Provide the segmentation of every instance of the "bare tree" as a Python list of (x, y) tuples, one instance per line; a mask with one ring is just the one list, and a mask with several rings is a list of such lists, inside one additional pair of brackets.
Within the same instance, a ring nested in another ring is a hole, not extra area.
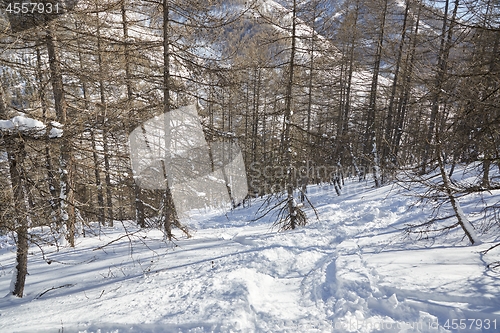
[(445, 3), (444, 14), (440, 39), (440, 46), (438, 54), (438, 61), (436, 71), (434, 87), (432, 87), (432, 92), (431, 111), (427, 134), (425, 141), (422, 162), (422, 173), (425, 173), (431, 149), (436, 125), (437, 127), (438, 114), (439, 110), (443, 103), (443, 88), (447, 74), (450, 51), (453, 45), (453, 33), (456, 22), (456, 18), (459, 5), (459, 0), (454, 1), (452, 13), (450, 18), (448, 17), (449, 11), (450, 1), (446, 0)]
[[(71, 139), (67, 130), (61, 143), (60, 162), (60, 175), (59, 173), (60, 187), (59, 203), (60, 211), (60, 227), (66, 227), (65, 236), (71, 246), (74, 246), (75, 238), (75, 225), (73, 181), (73, 168)], [(54, 104), (57, 121), (64, 126), (69, 127), (67, 112), (67, 105), (64, 93), (62, 76), (61, 65), (57, 51), (57, 45), (52, 26), (50, 23), (46, 29), (46, 36), (45, 41), (48, 53), (51, 78), (54, 100)]]

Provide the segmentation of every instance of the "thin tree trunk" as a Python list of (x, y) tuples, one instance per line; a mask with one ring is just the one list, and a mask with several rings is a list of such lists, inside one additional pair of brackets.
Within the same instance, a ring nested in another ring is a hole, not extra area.
[[(250, 103), (250, 96), (249, 98), (250, 92), (249, 85), (247, 82), (245, 85), (245, 126), (244, 124), (245, 130), (245, 147), (248, 147), (250, 135), (249, 130), (249, 125)], [(246, 162), (251, 160), (250, 158), (248, 149), (245, 149), (245, 158)], [(222, 119), (222, 131), (224, 131), (224, 122), (225, 118), (223, 114)]]
[[(131, 109), (131, 103), (133, 99), (132, 79), (131, 75), (130, 62), (131, 64), (129, 49), (129, 44), (128, 25), (128, 21), (126, 13), (125, 0), (123, 0), (121, 5), (122, 23), (124, 42), (125, 70), (125, 76), (127, 92), (127, 99), (126, 110), (128, 117), (128, 123), (126, 127), (126, 131), (131, 130), (131, 123), (132, 125), (131, 116), (132, 118)], [(145, 221), (144, 204), (141, 197), (141, 189), (132, 178), (132, 184), (133, 192), (134, 196), (135, 214), (137, 224), (142, 228), (146, 227)], [(130, 167), (129, 174), (134, 175)]]
[(5, 99), (5, 95), (1, 79), (0, 82), (0, 119), (8, 119), (7, 105), (6, 104)]
[(91, 139), (92, 151), (94, 163), (94, 173), (96, 184), (97, 189), (98, 207), (98, 220), (100, 225), (104, 226), (105, 222), (104, 199), (101, 179), (100, 174), (99, 162), (98, 157), (94, 129), (90, 129)]
[(23, 138), (18, 140), (16, 139), (8, 145), (10, 146), (7, 152), (8, 156), (10, 176), (12, 185), (14, 202), (13, 203), (16, 210), (15, 215), (15, 230), (17, 235), (16, 244), (17, 245), (16, 260), (17, 264), (14, 273), (13, 280), (14, 284), (12, 292), (16, 297), (23, 297), (25, 282), (27, 274), (28, 254), (29, 243), (28, 242), (28, 217), (22, 180), (22, 176), (24, 172), (22, 167), (25, 154)]
[[(97, 205), (98, 203), (97, 212), (97, 217), (100, 225), (105, 225), (104, 197), (100, 173), (99, 162), (97, 151), (95, 133), (95, 128), (90, 128), (91, 141), (92, 153), (94, 165), (94, 176), (96, 185), (97, 193)], [(90, 105), (88, 93), (88, 89), (87, 84), (85, 80), (81, 80), (83, 97), (84, 99), (84, 105), (86, 110), (90, 110)], [(80, 70), (84, 73), (83, 61), (83, 57), (81, 51), (80, 44), (78, 40), (78, 57), (80, 64)]]
[[(167, 115), (170, 111), (170, 73), (169, 34), (168, 28), (169, 26), (169, 9), (168, 0), (163, 0), (163, 58), (164, 62), (163, 77), (163, 83), (164, 113), (166, 121), (165, 128), (165, 145), (166, 155), (170, 155), (170, 132), (169, 134), (170, 125)], [(163, 207), (164, 229), (168, 240), (172, 240), (172, 225), (175, 218), (175, 209), (169, 183), (170, 172), (166, 169), (164, 163), (164, 174), (167, 185), (163, 195)], [(166, 161), (166, 168), (169, 168), (169, 163)], [(165, 156), (167, 160), (170, 156)]]
[[(23, 172), (22, 168), (22, 164), (25, 156), (24, 143), (22, 139), (14, 139), (10, 142), (6, 144), (6, 152), (9, 165), (9, 170), (13, 194), (13, 205), (16, 210), (14, 220), (15, 231), (17, 236), (16, 243), (17, 248), (16, 253), (16, 262), (17, 262), (12, 280), (13, 284), (11, 293), (19, 298), (23, 296), (26, 277), (27, 275), (28, 253), (29, 244), (28, 241), (28, 221), (26, 203), (23, 190), (22, 177)], [(5, 102), (3, 87), (0, 80), (0, 119), (8, 119), (7, 106)]]
[[(347, 75), (345, 91), (343, 94), (343, 101), (340, 115), (339, 116), (340, 119), (338, 127), (338, 133), (339, 141), (337, 149), (337, 156), (341, 167), (347, 164), (345, 161), (345, 155), (346, 149), (349, 144), (347, 141), (347, 137), (349, 130), (349, 121), (351, 105), (351, 97), (352, 81), (354, 69), (354, 54), (356, 39), (356, 33), (359, 9), (359, 1), (357, 0), (351, 28), (352, 30), (347, 52), (348, 52)], [(349, 154), (352, 155), (352, 147), (350, 147)], [(355, 163), (352, 156), (351, 163)], [(341, 90), (344, 90), (343, 85)]]
[[(59, 197), (60, 217), (59, 226), (62, 227), (64, 225), (66, 229), (66, 238), (70, 245), (74, 248), (75, 226), (74, 201), (74, 195), (72, 185), (73, 170), (72, 161), (72, 153), (71, 142), (66, 129), (62, 139), (60, 157), (60, 193)], [(57, 121), (62, 124), (67, 126), (67, 107), (64, 95), (61, 67), (56, 50), (56, 41), (49, 26), (46, 32), (46, 42), (49, 58), (49, 65), (54, 98), (54, 103)]]
[(483, 162), (483, 172), (481, 186), (485, 188), (490, 188), (489, 170), (491, 165), (491, 163), (490, 156), (485, 156)]
[[(481, 185), (485, 188), (491, 188), (490, 177), (490, 169), (495, 150), (495, 144), (491, 144), (485, 147), (483, 165), (482, 169), (483, 169), (482, 181)], [(498, 56), (500, 37), (494, 39), (493, 49), (492, 49), (489, 67), (489, 73), (496, 73), (498, 65), (496, 59)], [(485, 96), (490, 96), (496, 84), (493, 84), (491, 76), (488, 76), (486, 81), (487, 83), (485, 87), (486, 92)], [(486, 111), (484, 116), (487, 123), (492, 122), (491, 118), (494, 112)], [(489, 10), (492, 3), (488, 3), (488, 12)], [(500, 171), (500, 160), (498, 164)], [(495, 142), (494, 138), (491, 142)], [(486, 21), (484, 24), (486, 25)]]
[(315, 38), (316, 28), (315, 24), (316, 14), (316, 7), (315, 5), (313, 15), (311, 34), (311, 42), (309, 68), (307, 90), (308, 88), (307, 112), (307, 123), (306, 121), (307, 138), (308, 152), (311, 152), (311, 124), (313, 97), (313, 78), (314, 66)]
[(422, 161), (422, 174), (426, 172), (426, 168), (429, 157), (431, 154), (431, 148), (440, 106), (442, 102), (442, 91), (448, 67), (448, 60), (452, 42), (453, 30), (459, 4), (459, 0), (455, 0), (451, 20), (448, 26), (448, 13), (450, 0), (446, 0), (445, 5), (443, 22), (441, 35), (440, 48), (438, 56), (438, 62), (436, 74), (435, 83), (431, 105), (431, 113), (427, 135), (425, 139), (423, 156)]
[(266, 152), (267, 146), (267, 142), (266, 138), (268, 137), (267, 132), (267, 94), (265, 94), (264, 97), (264, 106), (262, 118), (262, 154), (260, 160), (264, 162), (265, 163), (267, 163), (267, 150)]
[(389, 155), (392, 149), (391, 144), (393, 141), (395, 130), (393, 122), (394, 114), (394, 106), (398, 84), (401, 62), (406, 36), (406, 32), (407, 22), (410, 4), (410, 0), (406, 0), (405, 11), (402, 30), (400, 43), (399, 45), (394, 76), (389, 99), (389, 103), (387, 115), (387, 122), (385, 126), (385, 131), (382, 154), (382, 164), (384, 167), (384, 172), (388, 165), (389, 159)]
[(412, 39), (411, 49), (407, 57), (404, 76), (405, 80), (403, 87), (402, 97), (400, 98), (400, 102), (398, 106), (398, 111), (396, 117), (395, 132), (392, 144), (393, 148), (394, 146), (393, 161), (394, 165), (398, 163), (398, 156), (403, 133), (403, 129), (410, 98), (411, 86), (413, 71), (417, 40), (419, 29), (421, 11), (421, 7), (419, 4), (415, 25), (415, 29), (411, 37)]
[(452, 190), (452, 185), (449, 177), (445, 170), (444, 162), (442, 154), (443, 154), (441, 145), (438, 141), (438, 147), (437, 157), (441, 175), (444, 185), (444, 189), (449, 199), (456, 216), (459, 224), (462, 229), (472, 245), (477, 244), (475, 245), (482, 244), (473, 226), (467, 218), (462, 209), (459, 202), (455, 197)]
[[(382, 15), (379, 35), (377, 45), (372, 81), (370, 91), (370, 95), (368, 109), (367, 121), (364, 152), (366, 157), (367, 156), (371, 155), (373, 160), (374, 165), (372, 166), (375, 185), (375, 187), (379, 187), (381, 185), (379, 177), (379, 168), (378, 154), (376, 150), (376, 134), (375, 130), (376, 114), (376, 104), (378, 84), (378, 79), (382, 55), (385, 25), (388, 3), (388, 0), (383, 0), (384, 4)], [(367, 164), (371, 162), (367, 160)]]
[(295, 64), (296, 42), (296, 0), (293, 1), (291, 44), (288, 78), (287, 82), (285, 99), (284, 122), (284, 131), (282, 143), (283, 144), (284, 160), (284, 164), (287, 169), (287, 182), (286, 186), (287, 192), (287, 200), (289, 223), (290, 229), (295, 229), (297, 226), (297, 213), (298, 208), (293, 195), (294, 188), (293, 185), (292, 154), (291, 137), (292, 107), (292, 91), (293, 85)]
[(256, 67), (254, 69), (254, 83), (253, 102), (252, 127), (252, 162), (256, 163), (257, 159), (257, 148), (259, 117), (259, 109), (260, 105), (259, 104), (261, 84), (261, 70)]
[(110, 160), (110, 156), (108, 144), (107, 139), (107, 128), (106, 130), (107, 124), (105, 123), (106, 117), (106, 111), (104, 112), (103, 125), (102, 135), (103, 141), (103, 148), (105, 172), (106, 194), (107, 216), (109, 226), (113, 228), (114, 222), (114, 218), (112, 196), (111, 173)]
[(102, 40), (100, 32), (100, 25), (98, 8), (96, 8), (97, 38), (97, 58), (98, 62), (99, 78), (98, 85), (99, 83), (99, 90), (101, 107), (102, 133), (103, 148), (106, 194), (106, 202), (107, 214), (106, 218), (108, 221), (108, 225), (112, 227), (114, 222), (114, 218), (112, 196), (112, 192), (110, 164), (110, 157), (108, 143), (108, 138), (107, 131), (108, 133), (107, 114), (107, 108), (106, 93), (104, 89), (104, 85), (103, 74), (104, 72), (102, 56)]
[(173, 239), (172, 229), (172, 225), (176, 226), (181, 230), (190, 238), (190, 235), (188, 229), (180, 223), (175, 209), (175, 205), (170, 187), (172, 183), (171, 178), (171, 173), (169, 172), (170, 164), (169, 160), (170, 158), (170, 146), (171, 138), (170, 131), (171, 125), (169, 122), (169, 117), (165, 116), (170, 112), (170, 61), (169, 38), (169, 26), (170, 22), (169, 15), (169, 9), (168, 0), (164, 0), (162, 4), (163, 10), (163, 58), (164, 62), (163, 75), (163, 81), (164, 113), (166, 122), (165, 123), (165, 150), (166, 148), (165, 160), (163, 164), (163, 171), (167, 185), (162, 198), (163, 206), (164, 229), (168, 240)]
[[(45, 150), (45, 165), (47, 173), (47, 179), (50, 196), (49, 203), (51, 207), (53, 216), (56, 221), (60, 220), (60, 212), (59, 201), (57, 197), (58, 187), (54, 173), (52, 158), (50, 138), (49, 137), (46, 143)], [(39, 47), (36, 47), (37, 61), (37, 69), (36, 73), (39, 86), (39, 97), (42, 109), (42, 119), (45, 124), (47, 121), (47, 104), (45, 98), (45, 92), (42, 73), (41, 70), (42, 66), (41, 53)], [(50, 131), (48, 130), (46, 135), (50, 136)]]

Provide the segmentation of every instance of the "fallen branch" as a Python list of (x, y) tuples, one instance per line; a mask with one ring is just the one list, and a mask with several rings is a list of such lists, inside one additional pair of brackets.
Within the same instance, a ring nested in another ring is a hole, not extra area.
[(130, 236), (135, 234), (136, 233), (140, 232), (142, 230), (138, 230), (138, 231), (131, 233), (126, 233), (126, 234), (119, 237), (103, 245), (93, 249), (93, 251), (100, 250), (120, 240), (124, 238), (130, 237)]
[(45, 294), (50, 291), (58, 289), (67, 287), (71, 287), (75, 285), (76, 284), (64, 284), (66, 285), (62, 285), (57, 287), (53, 287), (49, 289), (46, 290), (37, 296), (36, 295), (35, 299), (39, 299), (40, 298)]
[(500, 246), (500, 243), (497, 244), (483, 251), (481, 251), (482, 254), (486, 254), (491, 250), (499, 246)]

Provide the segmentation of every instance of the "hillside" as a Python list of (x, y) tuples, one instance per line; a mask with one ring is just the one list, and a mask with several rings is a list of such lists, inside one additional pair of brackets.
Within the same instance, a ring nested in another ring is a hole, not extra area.
[[(340, 0), (215, 0), (211, 1), (55, 0), (41, 6), (8, 0), (0, 1), (0, 332), (496, 332), (500, 323), (499, 283), (500, 243), (500, 9), (494, 1)], [(48, 8), (62, 3), (71, 4), (66, 13), (47, 13)]]
[[(195, 213), (187, 224), (195, 231), (193, 239), (180, 238), (169, 243), (158, 230), (138, 230), (133, 223), (125, 222), (114, 228), (102, 228), (100, 232), (79, 238), (75, 248), (30, 247), (29, 274), (24, 298), (19, 299), (9, 294), (9, 282), (14, 263), (14, 249), (9, 237), (2, 237), (0, 294), (8, 295), (0, 299), (0, 331), (6, 332), (302, 332), (456, 332), (455, 325), (467, 325), (461, 332), (496, 332), (500, 321), (500, 305), (496, 296), (500, 283), (500, 271), (486, 265), (500, 261), (500, 250), (495, 249), (485, 254), (480, 253), (495, 244), (494, 239), (483, 236), (484, 245), (470, 247), (457, 230), (446, 235), (418, 241), (402, 233), (406, 224), (427, 220), (431, 213), (428, 205), (418, 205), (416, 199), (396, 184), (374, 189), (369, 183), (348, 179), (343, 197), (336, 196), (331, 185), (309, 186), (308, 191), (319, 217), (306, 227), (295, 231), (278, 233), (271, 230), (272, 218), (253, 221), (263, 199), (255, 199), (249, 207), (240, 207), (230, 212), (206, 211)], [(480, 206), (500, 200), (500, 191), (488, 195), (463, 197), (460, 202), (476, 227), (481, 225)], [(311, 209), (306, 208), (308, 215), (315, 216)]]

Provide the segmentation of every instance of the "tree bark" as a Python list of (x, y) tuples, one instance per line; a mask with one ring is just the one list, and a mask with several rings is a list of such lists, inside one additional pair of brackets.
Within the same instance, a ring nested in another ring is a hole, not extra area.
[(448, 25), (448, 13), (450, 0), (446, 0), (445, 5), (443, 22), (441, 34), (440, 48), (438, 55), (438, 61), (434, 87), (433, 88), (431, 106), (431, 111), (427, 135), (425, 139), (422, 163), (422, 175), (426, 172), (427, 163), (431, 154), (431, 149), (435, 131), (436, 124), (440, 107), (442, 103), (442, 92), (448, 68), (448, 62), (449, 54), (452, 44), (453, 29), (459, 4), (459, 0), (455, 0), (451, 19)]
[[(54, 173), (51, 149), (50, 137), (48, 138), (45, 149), (45, 165), (47, 173), (48, 186), (50, 195), (49, 203), (51, 207), (53, 215), (56, 221), (60, 219), (60, 211), (59, 202), (57, 196), (58, 191), (58, 187)], [(37, 63), (37, 69), (36, 73), (37, 79), (39, 86), (39, 97), (42, 109), (42, 119), (45, 124), (47, 121), (47, 103), (45, 99), (45, 92), (41, 68), (42, 68), (42, 64), (41, 53), (39, 47), (36, 47)], [(47, 134), (49, 136), (50, 129)]]
[[(22, 178), (23, 172), (22, 168), (25, 152), (23, 138), (13, 138), (6, 145), (6, 151), (9, 167), (9, 171), (13, 195), (13, 205), (16, 210), (14, 218), (14, 226), (17, 237), (16, 242), (17, 249), (16, 252), (16, 267), (14, 273), (12, 294), (18, 297), (23, 297), (25, 282), (27, 274), (28, 254), (29, 243), (28, 240), (28, 217), (23, 187)], [(0, 119), (8, 119), (8, 114), (7, 105), (5, 102), (3, 86), (0, 81)]]
[(394, 164), (399, 164), (398, 157), (403, 133), (403, 129), (409, 105), (410, 99), (411, 85), (413, 74), (414, 63), (416, 50), (417, 39), (419, 31), (421, 7), (419, 4), (416, 19), (414, 33), (411, 36), (411, 48), (405, 62), (404, 78), (405, 78), (396, 116), (395, 125), (395, 131), (392, 143), (392, 146), (394, 150), (393, 154)]
[(0, 80), (0, 119), (8, 119), (8, 115), (7, 108), (5, 100), (5, 95), (2, 83)]
[(365, 156), (372, 156), (372, 161), (366, 160), (367, 164), (373, 162), (372, 168), (375, 185), (375, 187), (379, 187), (381, 185), (379, 177), (379, 164), (376, 143), (376, 133), (375, 129), (376, 115), (376, 106), (378, 83), (378, 78), (380, 69), (385, 31), (385, 24), (388, 4), (388, 0), (383, 0), (384, 5), (382, 14), (379, 34), (378, 38), (371, 86), (367, 116), (367, 121), (365, 139), (365, 145), (364, 150)]
[[(131, 108), (131, 103), (133, 99), (132, 79), (130, 65), (131, 63), (129, 47), (128, 22), (126, 11), (125, 0), (123, 0), (121, 4), (122, 26), (123, 30), (124, 44), (125, 70), (125, 79), (127, 91), (127, 100), (126, 109), (128, 116), (128, 125), (126, 129), (127, 131), (131, 130), (132, 121), (131, 120), (132, 115)], [(134, 197), (136, 223), (142, 228), (146, 227), (145, 221), (144, 204), (141, 197), (141, 188), (132, 180), (132, 185)], [(129, 174), (132, 175), (132, 171), (130, 167)]]
[[(65, 226), (66, 230), (66, 238), (70, 245), (74, 248), (75, 226), (74, 201), (74, 195), (72, 185), (73, 172), (71, 139), (68, 134), (68, 130), (66, 127), (61, 141), (60, 164), (60, 193), (59, 197), (60, 217), (58, 223), (60, 227)], [(64, 95), (62, 75), (60, 62), (56, 50), (56, 40), (49, 25), (46, 31), (46, 42), (49, 58), (49, 65), (54, 98), (54, 105), (56, 113), (56, 118), (58, 122), (64, 125), (68, 125), (67, 116), (67, 105)]]
[[(343, 66), (345, 66), (345, 72), (340, 81), (341, 83), (341, 94), (340, 109), (338, 117), (338, 124), (337, 133), (338, 141), (336, 149), (336, 155), (341, 165), (348, 165), (347, 156), (351, 157), (352, 151), (349, 147), (350, 143), (348, 143), (349, 123), (349, 119), (351, 112), (351, 99), (352, 83), (354, 68), (354, 59), (356, 43), (356, 33), (358, 21), (359, 7), (359, 0), (356, 0), (353, 15), (348, 21), (344, 22), (348, 27), (349, 31), (349, 39), (345, 51), (347, 55), (346, 62)], [(346, 155), (348, 151), (350, 155)], [(345, 80), (343, 77), (345, 75)]]
[[(92, 154), (94, 165), (94, 176), (96, 185), (97, 195), (97, 217), (100, 225), (104, 227), (105, 223), (104, 198), (102, 184), (99, 165), (100, 165), (98, 157), (97, 150), (95, 134), (95, 129), (91, 127), (90, 131), (91, 141)], [(90, 102), (89, 100), (87, 83), (85, 80), (81, 80), (83, 97), (84, 99), (84, 105), (86, 110), (90, 110)], [(78, 57), (80, 64), (80, 70), (84, 72), (83, 62), (84, 62), (82, 53), (80, 48), (80, 44), (78, 41)]]
[(7, 151), (9, 164), (9, 169), (13, 192), (13, 204), (16, 209), (15, 216), (15, 231), (17, 235), (16, 244), (17, 245), (16, 260), (17, 264), (15, 269), (14, 286), (12, 293), (19, 298), (23, 296), (24, 289), (27, 272), (29, 243), (28, 242), (28, 217), (22, 179), (24, 173), (23, 166), (23, 162), (25, 155), (24, 143), (22, 138), (15, 139), (10, 143)]
[[(405, 11), (402, 30), (400, 43), (398, 49), (396, 64), (393, 81), (391, 89), (391, 93), (389, 98), (389, 102), (387, 114), (387, 121), (385, 125), (385, 130), (382, 154), (382, 164), (384, 168), (384, 174), (389, 165), (390, 154), (393, 154), (393, 147), (390, 146), (393, 141), (394, 135), (396, 129), (395, 128), (393, 120), (394, 116), (394, 107), (396, 96), (397, 90), (402, 57), (406, 36), (406, 32), (407, 22), (410, 4), (410, 0), (406, 0)], [(394, 164), (389, 167), (393, 168)], [(394, 161), (394, 157), (390, 160)]]
[(288, 213), (289, 225), (291, 229), (295, 229), (297, 226), (297, 213), (298, 208), (293, 195), (294, 188), (293, 183), (293, 175), (291, 135), (292, 109), (292, 93), (294, 77), (296, 45), (296, 12), (297, 8), (296, 4), (296, 0), (293, 1), (292, 21), (291, 44), (289, 65), (285, 99), (284, 122), (283, 146), (284, 158), (284, 164), (287, 169), (287, 179), (286, 184)]
[(474, 227), (472, 225), (465, 215), (458, 201), (455, 197), (452, 190), (452, 185), (449, 177), (445, 170), (444, 162), (442, 154), (443, 154), (441, 145), (438, 141), (438, 148), (437, 157), (441, 175), (443, 182), (444, 186), (444, 190), (451, 204), (457, 218), (458, 222), (468, 239), (472, 245), (477, 245), (481, 243), (481, 242), (475, 231)]
[(190, 236), (187, 228), (181, 224), (176, 213), (174, 201), (170, 187), (172, 183), (171, 178), (171, 174), (169, 170), (170, 166), (170, 144), (171, 138), (170, 131), (171, 125), (169, 122), (169, 117), (165, 117), (170, 111), (170, 79), (170, 59), (169, 36), (169, 27), (170, 23), (169, 14), (169, 7), (168, 0), (164, 0), (162, 4), (163, 14), (163, 58), (164, 62), (163, 67), (163, 111), (165, 115), (164, 119), (166, 120), (164, 125), (165, 135), (165, 159), (163, 165), (163, 170), (166, 184), (166, 188), (163, 192), (162, 201), (163, 207), (163, 211), (162, 211), (165, 235), (169, 241), (173, 238), (172, 227), (174, 225), (181, 229), (189, 238)]
[(108, 144), (108, 128), (109, 124), (107, 122), (108, 115), (106, 95), (104, 87), (104, 71), (102, 55), (102, 40), (100, 30), (100, 24), (98, 8), (96, 2), (96, 21), (97, 28), (96, 32), (97, 36), (97, 57), (99, 74), (98, 75), (98, 80), (101, 109), (100, 114), (102, 128), (102, 136), (103, 148), (106, 194), (106, 205), (107, 211), (106, 218), (108, 222), (108, 225), (112, 227), (114, 223), (114, 219), (112, 195), (111, 175), (110, 166), (110, 156)]

